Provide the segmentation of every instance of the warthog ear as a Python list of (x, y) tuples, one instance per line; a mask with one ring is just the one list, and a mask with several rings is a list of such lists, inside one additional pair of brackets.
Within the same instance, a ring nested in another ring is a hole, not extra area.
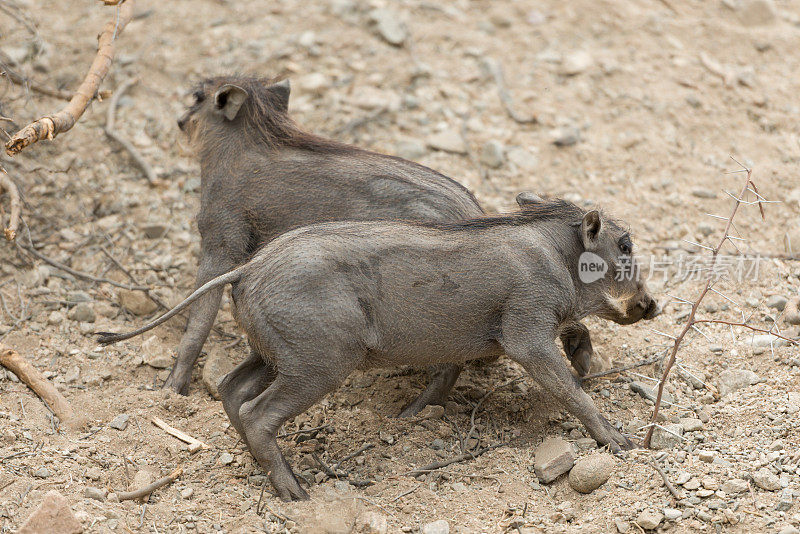
[(527, 205), (538, 203), (544, 201), (541, 197), (531, 192), (527, 191), (519, 193), (516, 197), (516, 201), (520, 207)]
[(602, 225), (600, 214), (597, 210), (592, 210), (585, 214), (581, 223), (581, 236), (584, 247), (587, 250), (591, 250), (595, 249), (598, 243)]
[(289, 100), (291, 88), (289, 79), (285, 79), (272, 85), (268, 88), (270, 92), (277, 96), (278, 98), (280, 110), (285, 112), (288, 111)]
[(214, 101), (216, 109), (220, 111), (227, 120), (231, 120), (235, 119), (242, 105), (248, 97), (248, 93), (241, 87), (231, 84), (225, 84), (217, 90), (214, 96)]

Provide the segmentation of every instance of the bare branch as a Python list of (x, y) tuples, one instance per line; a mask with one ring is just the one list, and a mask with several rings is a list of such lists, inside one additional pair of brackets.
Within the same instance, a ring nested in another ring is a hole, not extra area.
[[(682, 342), (690, 330), (697, 330), (695, 324), (699, 322), (723, 322), (714, 320), (697, 320), (695, 316), (701, 302), (712, 288), (714, 280), (713, 272), (720, 251), (726, 242), (734, 243), (729, 239), (733, 220), (742, 204), (751, 204), (742, 199), (751, 187), (757, 191), (752, 181), (752, 170), (746, 167), (734, 159), (742, 168), (746, 175), (742, 189), (738, 196), (728, 193), (734, 200), (733, 205), (721, 238), (716, 246), (711, 251), (711, 260), (709, 268), (709, 275), (702, 290), (693, 303), (685, 325), (675, 339), (668, 359), (664, 367), (661, 379), (658, 384), (658, 389), (650, 426), (643, 441), (643, 446), (649, 449), (655, 423), (657, 419), (662, 402), (663, 390), (670, 372), (676, 361), (677, 354)], [(744, 321), (740, 323), (722, 323), (725, 324), (733, 324), (753, 329)], [(757, 202), (762, 210), (762, 200)], [(700, 245), (704, 248), (710, 248)]]
[(52, 115), (43, 117), (31, 123), (15, 134), (6, 144), (7, 155), (14, 156), (30, 145), (44, 139), (53, 139), (56, 135), (71, 129), (84, 112), (97, 93), (99, 86), (109, 71), (115, 52), (115, 39), (131, 19), (133, 14), (132, 1), (127, 1), (117, 7), (117, 15), (107, 23), (98, 38), (98, 51), (92, 64), (83, 82), (65, 108)]

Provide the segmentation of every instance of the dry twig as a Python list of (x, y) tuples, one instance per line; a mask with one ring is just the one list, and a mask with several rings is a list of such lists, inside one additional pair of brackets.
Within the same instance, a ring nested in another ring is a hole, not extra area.
[[(649, 448), (662, 401), (663, 391), (670, 372), (676, 361), (678, 351), (687, 334), (693, 329), (697, 330), (695, 325), (699, 323), (714, 323), (745, 328), (755, 331), (764, 332), (797, 345), (796, 341), (769, 330), (761, 329), (748, 324), (745, 318), (740, 322), (705, 319), (695, 319), (696, 313), (702, 301), (710, 290), (719, 293), (712, 288), (714, 280), (714, 269), (719, 254), (725, 243), (732, 240), (731, 229), (733, 225), (733, 220), (742, 204), (758, 204), (763, 219), (764, 215), (762, 203), (767, 201), (761, 196), (752, 180), (752, 170), (746, 167), (737, 161), (742, 168), (746, 175), (744, 184), (738, 196), (730, 195), (734, 201), (730, 214), (727, 218), (717, 217), (727, 221), (722, 237), (714, 248), (703, 247), (711, 251), (711, 261), (708, 269), (709, 275), (702, 290), (694, 301), (681, 300), (692, 306), (690, 312), (682, 331), (674, 338), (670, 354), (658, 383), (658, 389), (650, 424), (646, 435), (643, 441), (643, 447)], [(750, 202), (743, 199), (748, 190), (756, 195), (756, 201)]]
[(76, 270), (46, 256), (35, 249), (32, 242), (29, 229), (25, 226), (29, 244), (25, 245), (15, 242), (18, 247), (44, 262), (58, 269), (66, 272), (77, 278), (98, 283), (106, 283), (119, 288), (130, 290), (134, 290), (147, 291), (149, 288), (142, 286), (133, 286), (120, 283), (110, 279), (95, 276)]
[[(0, 76), (6, 76), (11, 82), (44, 95), (49, 96), (63, 100), (69, 100), (73, 97), (69, 92), (44, 85), (24, 76), (20, 73), (6, 67), (4, 67), (2, 72), (0, 72)], [(2, 61), (6, 62), (5, 57)]]
[(139, 489), (127, 492), (121, 492), (117, 493), (119, 501), (139, 499), (146, 497), (156, 490), (173, 482), (183, 474), (182, 468), (178, 467), (168, 475), (162, 478), (157, 480), (149, 485)]
[(653, 461), (647, 462), (657, 471), (662, 478), (667, 489), (673, 496), (676, 500), (680, 500), (684, 497), (680, 493), (670, 481), (667, 475), (664, 471), (657, 463)]
[(203, 442), (170, 425), (157, 417), (153, 416), (150, 421), (156, 426), (164, 430), (164, 431), (189, 445), (189, 451), (193, 453), (198, 451), (201, 449), (209, 449), (210, 447)]
[(127, 1), (117, 7), (117, 15), (107, 23), (98, 38), (98, 50), (94, 60), (84, 80), (66, 107), (52, 115), (43, 117), (31, 123), (15, 134), (6, 144), (6, 151), (10, 156), (14, 156), (30, 145), (44, 139), (53, 139), (56, 135), (71, 129), (84, 112), (97, 93), (100, 84), (109, 71), (115, 52), (115, 40), (131, 19), (133, 12), (132, 1)]
[(114, 93), (109, 105), (107, 113), (107, 120), (104, 132), (106, 136), (115, 141), (127, 151), (137, 166), (141, 169), (150, 185), (155, 184), (157, 178), (153, 169), (131, 142), (127, 140), (116, 131), (115, 124), (115, 113), (121, 96), (133, 85), (139, 81), (133, 78), (121, 83)]
[(581, 381), (584, 381), (596, 378), (618, 373), (632, 369), (652, 364), (657, 362), (661, 359), (661, 355), (631, 364), (613, 368), (607, 370), (586, 375), (580, 378)]
[(83, 424), (82, 419), (76, 416), (70, 404), (42, 374), (18, 353), (14, 350), (0, 347), (0, 364), (14, 373), (32, 390), (37, 394), (60, 420), (64, 424), (72, 429), (79, 429)]
[(5, 170), (0, 165), (0, 195), (5, 191), (10, 196), (10, 214), (8, 226), (4, 230), (4, 236), (9, 242), (15, 239), (20, 219), (20, 212), (21, 206), (19, 193), (15, 183), (11, 179)]
[(407, 475), (414, 477), (434, 471), (450, 465), (452, 464), (474, 459), (489, 451), (508, 444), (506, 443), (500, 443), (482, 448), (476, 451), (464, 453), (446, 460), (435, 462), (408, 472)]

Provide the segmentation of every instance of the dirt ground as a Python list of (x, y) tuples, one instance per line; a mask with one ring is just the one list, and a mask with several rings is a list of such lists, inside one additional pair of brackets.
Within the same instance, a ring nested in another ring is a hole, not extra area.
[[(192, 287), (200, 242), (194, 218), (199, 204), (199, 168), (175, 126), (192, 83), (209, 74), (239, 72), (291, 78), (291, 114), (305, 128), (378, 151), (411, 157), (466, 184), (489, 211), (509, 210), (521, 189), (547, 193), (598, 206), (629, 223), (640, 255), (662, 266), (649, 282), (666, 309), (654, 322), (625, 327), (590, 319), (597, 359), (623, 366), (663, 352), (686, 319), (687, 306), (671, 297), (693, 298), (704, 285), (683, 255), (705, 252), (686, 241), (715, 245), (724, 223), (705, 214), (727, 215), (743, 177), (731, 155), (750, 167), (763, 197), (784, 202), (766, 205), (765, 222), (755, 206), (744, 206), (736, 219), (742, 253), (760, 255), (757, 272), (724, 278), (713, 292), (699, 310), (703, 317), (739, 321), (744, 314), (754, 326), (799, 334), (775, 307), (799, 293), (800, 264), (785, 257), (785, 233), (800, 241), (800, 120), (800, 2), (787, 0), (609, 1), (288, 1), (136, 0), (136, 18), (118, 39), (119, 55), (102, 88), (112, 89), (133, 76), (140, 81), (119, 101), (118, 131), (140, 149), (159, 175), (160, 183), (150, 187), (127, 154), (102, 134), (108, 102), (95, 102), (74, 130), (2, 161), (25, 195), (24, 215), (39, 252), (81, 271), (129, 284), (120, 266), (170, 304), (179, 301)], [(159, 389), (168, 371), (144, 363), (178, 345), (184, 322), (178, 319), (156, 330), (154, 340), (139, 339), (99, 349), (91, 332), (129, 330), (147, 319), (121, 308), (116, 287), (79, 280), (5, 244), (0, 246), (0, 344), (17, 349), (56, 384), (88, 424), (80, 431), (62, 430), (38, 397), (0, 368), (0, 532), (15, 531), (53, 488), (63, 494), (86, 532), (347, 532), (371, 512), (388, 523), (388, 532), (441, 532), (429, 523), (445, 519), (451, 532), (643, 532), (650, 514), (677, 509), (656, 528), (672, 532), (795, 532), (800, 523), (799, 349), (754, 347), (752, 332), (709, 324), (689, 336), (679, 355), (686, 380), (674, 372), (665, 390), (675, 398), (664, 423), (693, 427), (665, 451), (632, 451), (617, 458), (609, 481), (588, 495), (574, 491), (565, 476), (541, 485), (533, 469), (535, 448), (547, 437), (561, 437), (584, 447), (577, 455), (596, 454), (580, 426), (510, 360), (469, 368), (460, 378), (445, 413), (426, 420), (394, 418), (425, 384), (424, 371), (381, 369), (354, 374), (341, 389), (284, 427), (284, 432), (317, 429), (280, 440), (288, 460), (309, 483), (310, 502), (285, 504), (262, 490), (264, 477), (200, 378), (205, 360), (238, 362), (247, 352), (226, 305), (215, 323), (227, 336), (211, 333), (187, 398)], [(0, 48), (32, 79), (74, 90), (94, 55), (96, 33), (115, 10), (98, 2), (17, 0), (0, 6), (18, 6), (39, 28), (34, 37), (23, 23), (0, 10)], [(660, 372), (652, 365), (588, 382), (584, 386), (606, 416), (640, 437), (653, 405), (633, 390)], [(0, 127), (9, 132), (59, 107), (61, 102), (0, 80)], [(152, 494), (147, 503), (86, 498), (86, 487), (114, 494), (166, 474), (180, 466), (184, 476)], [(413, 478), (410, 470), (461, 454), (462, 447), (501, 445), (477, 457)], [(209, 445), (198, 453), (150, 423), (154, 415)], [(375, 445), (339, 467), (350, 475), (337, 482), (326, 475), (311, 453), (330, 466), (369, 442)], [(714, 394), (734, 369), (753, 371), (747, 386), (720, 396)], [(374, 20), (399, 21), (400, 47), (387, 43)], [(503, 104), (490, 66), (500, 64), (516, 121)], [(657, 462), (682, 494), (680, 502), (669, 493), (649, 461)], [(767, 469), (779, 482), (771, 491), (755, 481)], [(700, 418), (700, 429), (684, 422)]]

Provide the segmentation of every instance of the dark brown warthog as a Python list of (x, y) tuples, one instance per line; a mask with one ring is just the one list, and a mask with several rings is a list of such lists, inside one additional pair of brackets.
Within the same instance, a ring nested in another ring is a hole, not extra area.
[(338, 387), (354, 369), (386, 365), (458, 364), (504, 353), (519, 363), (554, 397), (584, 424), (593, 438), (617, 451), (634, 445), (603, 418), (588, 395), (582, 390), (563, 360), (554, 341), (585, 317), (595, 315), (624, 324), (654, 317), (660, 308), (639, 279), (630, 237), (618, 224), (595, 211), (587, 211), (563, 200), (534, 200), (509, 216), (480, 218), (459, 223), (340, 222), (314, 225), (284, 234), (263, 247), (247, 264), (207, 283), (168, 314), (133, 333), (103, 336), (102, 344), (126, 339), (156, 326), (205, 293), (232, 283), (237, 321), (246, 332), (254, 354), (225, 377), (219, 386), (226, 412), (283, 499), (308, 498), (277, 446), (276, 434), (284, 421), (296, 416)]
[[(222, 77), (205, 80), (194, 92), (195, 103), (178, 122), (199, 156), (201, 168), (201, 207), (197, 219), (202, 238), (201, 255), (197, 277), (198, 287), (248, 260), (260, 245), (293, 228), (324, 221), (390, 219), (452, 221), (478, 216), (483, 212), (473, 195), (457, 182), (424, 166), (398, 158), (363, 150), (307, 133), (298, 128), (288, 115), (289, 83), (254, 78)], [(222, 294), (222, 287), (212, 290), (192, 306), (186, 330), (177, 349), (177, 360), (164, 386), (183, 394), (188, 392), (192, 369), (216, 317)], [(429, 403), (442, 402), (460, 372), (458, 364), (435, 368), (432, 382), (419, 398), (404, 411), (404, 416), (414, 413)]]

